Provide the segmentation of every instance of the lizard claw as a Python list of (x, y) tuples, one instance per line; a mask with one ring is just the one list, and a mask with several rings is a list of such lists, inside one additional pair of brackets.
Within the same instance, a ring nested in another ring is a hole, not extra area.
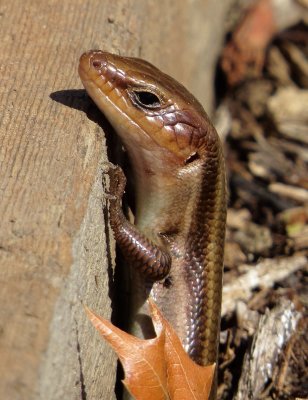
[(122, 168), (117, 165), (111, 164), (111, 163), (107, 166), (109, 167), (107, 173), (109, 177), (109, 189), (106, 193), (107, 197), (112, 200), (116, 199), (120, 200), (122, 198), (124, 191), (126, 183), (126, 178), (122, 169)]

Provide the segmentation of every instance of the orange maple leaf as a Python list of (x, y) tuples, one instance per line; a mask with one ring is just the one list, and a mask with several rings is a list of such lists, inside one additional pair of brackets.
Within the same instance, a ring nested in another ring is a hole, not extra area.
[(186, 354), (179, 338), (170, 324), (163, 316), (153, 301), (149, 300), (153, 322), (157, 334), (157, 338), (145, 340), (135, 337), (123, 331), (90, 310), (86, 308), (88, 316), (93, 325), (116, 352), (123, 366), (125, 373), (125, 378), (123, 382), (131, 394), (138, 400), (208, 400), (215, 370), (215, 364), (208, 366), (199, 366)]

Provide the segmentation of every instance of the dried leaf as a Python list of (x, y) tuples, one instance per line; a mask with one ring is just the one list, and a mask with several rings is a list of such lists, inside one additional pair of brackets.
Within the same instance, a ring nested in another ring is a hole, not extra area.
[(165, 349), (168, 380), (168, 391), (172, 400), (187, 400), (191, 399), (198, 400), (204, 400), (208, 399), (212, 385), (215, 369), (215, 364), (208, 366), (200, 366), (190, 359), (184, 349), (178, 336), (171, 325), (163, 316), (153, 301), (149, 300), (154, 325), (156, 332), (165, 331)]
[(86, 308), (88, 316), (93, 325), (111, 346), (117, 354), (123, 366), (125, 373), (125, 379), (123, 382), (132, 395), (138, 400), (142, 400), (146, 399), (153, 400), (162, 400), (169, 399), (167, 391), (167, 381), (166, 366), (164, 358), (164, 352), (165, 334), (163, 329), (159, 336), (153, 339), (146, 340), (140, 339), (129, 334), (116, 327), (110, 322), (94, 313), (90, 309)]
[(215, 365), (203, 367), (193, 362), (185, 352), (179, 338), (170, 324), (163, 316), (153, 301), (149, 301), (157, 338), (145, 340), (137, 338), (121, 330), (108, 321), (102, 318), (86, 308), (89, 318), (94, 326), (117, 353), (125, 372), (124, 384), (136, 400), (208, 400), (211, 388), (215, 369)]

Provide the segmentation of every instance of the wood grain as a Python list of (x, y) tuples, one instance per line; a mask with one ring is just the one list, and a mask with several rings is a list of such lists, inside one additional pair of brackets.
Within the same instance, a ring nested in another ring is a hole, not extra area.
[(218, 6), (216, 0), (188, 2), (182, 1), (172, 4), (167, 2), (127, 0), (116, 1), (50, 0), (16, 0), (9, 2), (0, 2), (0, 71), (1, 75), (0, 96), (0, 265), (0, 392), (2, 397), (13, 400), (26, 399), (114, 399), (116, 357), (94, 331), (84, 314), (82, 303), (86, 304), (106, 318), (110, 318), (113, 268), (114, 264), (114, 244), (108, 242), (112, 234), (105, 224), (107, 212), (104, 197), (104, 164), (107, 160), (105, 136), (100, 127), (94, 122), (95, 108), (82, 91), (73, 91), (82, 87), (76, 71), (79, 56), (85, 49), (98, 48), (147, 59), (188, 86), (203, 103), (210, 105), (212, 97), (213, 70), (223, 33), (221, 22), (230, 0)]

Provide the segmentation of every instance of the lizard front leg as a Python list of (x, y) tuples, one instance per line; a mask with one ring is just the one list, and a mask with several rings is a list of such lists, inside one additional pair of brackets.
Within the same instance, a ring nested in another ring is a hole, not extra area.
[(153, 281), (161, 280), (166, 277), (170, 270), (171, 264), (171, 257), (169, 253), (158, 246), (151, 241), (140, 232), (137, 227), (128, 221), (123, 212), (121, 203), (126, 183), (126, 179), (122, 169), (118, 166), (113, 166), (108, 172), (110, 179), (109, 197), (110, 211), (110, 223), (114, 233), (115, 239), (122, 252), (125, 259), (148, 280)]

